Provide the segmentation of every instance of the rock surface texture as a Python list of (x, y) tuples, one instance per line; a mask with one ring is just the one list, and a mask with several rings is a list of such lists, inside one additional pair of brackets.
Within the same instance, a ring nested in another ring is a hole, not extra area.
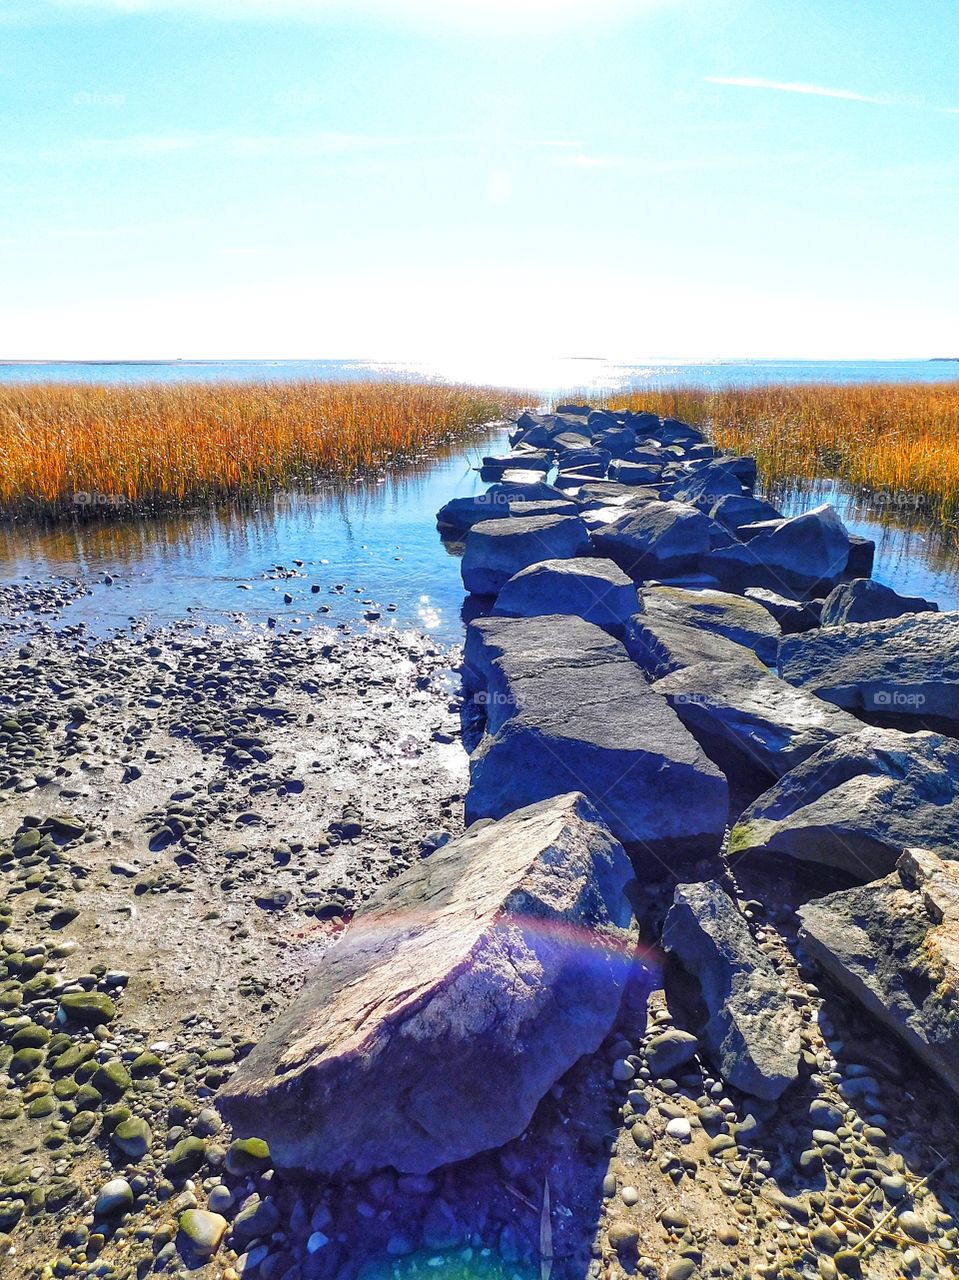
[(599, 628), (574, 616), (475, 620), (468, 628), (465, 654), (467, 691), (477, 696), (486, 713), (486, 732), (470, 761), (471, 784), (466, 800), (467, 821), (502, 817), (517, 806), (573, 790), (584, 791), (617, 837), (659, 870), (676, 859), (718, 852), (726, 821), (728, 793), (725, 777), (707, 758), (664, 699), (653, 691), (622, 645)]
[(627, 973), (629, 908), (623, 892), (632, 874), (627, 856), (582, 796), (564, 795), (467, 832), (375, 895), (341, 940), (325, 955), (297, 1001), (271, 1028), (220, 1095), (220, 1106), (242, 1132), (252, 1130), (267, 1138), (275, 1163), (321, 1173), (358, 1176), (384, 1166), (417, 1175), (506, 1142), (526, 1128), (541, 1097), (583, 1054), (596, 1049), (615, 1019)]
[(905, 847), (921, 832), (928, 847), (949, 859), (959, 852), (959, 743), (948, 737), (928, 732), (907, 734), (894, 730), (869, 727), (837, 739), (791, 771), (746, 810), (730, 835), (730, 855), (747, 853), (782, 856), (835, 867), (860, 880), (890, 874)]
[(930, 717), (939, 723), (959, 728), (959, 612), (922, 612), (882, 621), (833, 626), (784, 640), (779, 651), (778, 672), (789, 682), (802, 686), (846, 710), (908, 723)]
[(899, 860), (896, 871), (880, 881), (810, 902), (799, 911), (802, 928), (800, 937), (812, 957), (871, 1014), (903, 1040), (959, 1095), (959, 863), (945, 861), (927, 850), (908, 849)]
[(775, 970), (752, 936), (746, 921), (725, 891), (715, 882), (678, 885), (663, 928), (663, 946), (698, 983), (707, 1018), (701, 1034), (724, 1079), (744, 1092), (765, 1099), (778, 1099), (798, 1077), (801, 1021), (780, 984)]

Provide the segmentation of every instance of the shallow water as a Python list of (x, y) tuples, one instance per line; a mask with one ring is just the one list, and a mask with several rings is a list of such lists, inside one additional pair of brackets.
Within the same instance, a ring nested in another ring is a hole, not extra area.
[[(435, 513), (451, 496), (472, 494), (485, 488), (474, 469), (483, 453), (506, 447), (502, 428), (478, 434), (467, 449), (461, 445), (388, 477), (381, 483), (360, 483), (310, 494), (283, 494), (254, 508), (229, 508), (141, 519), (113, 519), (47, 528), (0, 526), (0, 581), (65, 577), (97, 578), (90, 592), (64, 610), (63, 624), (85, 623), (95, 635), (126, 627), (133, 615), (158, 626), (192, 614), (199, 621), (228, 622), (239, 610), (253, 623), (275, 618), (279, 626), (361, 622), (366, 611), (379, 608), (384, 623), (427, 630), (448, 643), (461, 639), (463, 594), (458, 559), (444, 547), (435, 529)], [(286, 579), (275, 574), (276, 565), (295, 571), (300, 576)]]
[[(380, 610), (382, 624), (426, 630), (445, 643), (461, 642), (463, 593), (457, 556), (442, 543), (435, 528), (434, 514), (450, 497), (475, 493), (485, 488), (474, 469), (483, 453), (506, 450), (504, 429), (481, 432), (469, 446), (456, 445), (435, 458), (388, 477), (380, 484), (362, 483), (311, 494), (280, 495), (254, 509), (231, 508), (133, 520), (118, 519), (49, 528), (0, 528), (0, 580), (43, 579), (51, 575), (92, 580), (91, 592), (64, 610), (63, 625), (83, 622), (96, 635), (127, 627), (134, 616), (156, 626), (192, 615), (199, 622), (227, 623), (240, 612), (253, 624), (275, 619), (278, 627), (363, 623), (366, 611)], [(877, 539), (876, 578), (902, 593), (935, 599), (943, 609), (959, 609), (959, 549), (954, 541), (926, 525), (906, 503), (871, 511), (827, 481), (772, 496), (789, 515), (826, 501), (834, 502), (851, 531)], [(297, 577), (278, 576), (276, 566), (296, 571)]]

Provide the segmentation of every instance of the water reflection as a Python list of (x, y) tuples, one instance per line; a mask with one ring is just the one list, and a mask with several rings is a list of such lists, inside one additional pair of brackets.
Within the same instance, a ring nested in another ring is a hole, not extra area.
[[(452, 496), (473, 494), (484, 488), (475, 469), (484, 452), (500, 452), (506, 444), (502, 428), (480, 433), (469, 446), (455, 445), (377, 481), (334, 486), (315, 493), (281, 493), (258, 504), (231, 506), (146, 519), (107, 519), (54, 527), (0, 526), (0, 580), (77, 576), (92, 584), (91, 591), (64, 611), (64, 623), (84, 622), (97, 635), (128, 625), (134, 615), (157, 625), (188, 616), (224, 623), (241, 613), (254, 622), (303, 627), (370, 620), (427, 630), (445, 642), (460, 642), (466, 612), (455, 545), (444, 545), (434, 529), (434, 512)], [(876, 578), (904, 593), (935, 599), (943, 609), (959, 609), (959, 552), (955, 532), (925, 521), (910, 502), (884, 500), (877, 506), (827, 480), (773, 491), (768, 495), (790, 515), (825, 501), (834, 503), (852, 531), (877, 540)]]
[(903, 594), (922, 596), (937, 602), (941, 609), (959, 609), (959, 540), (956, 529), (928, 519), (908, 495), (872, 494), (844, 489), (837, 481), (821, 480), (813, 482), (783, 484), (769, 489), (768, 497), (787, 514), (795, 514), (824, 502), (834, 505), (850, 532), (874, 539), (876, 543), (876, 557), (873, 577)]
[(297, 625), (356, 621), (367, 613), (380, 612), (383, 620), (430, 630), (451, 641), (459, 638), (462, 597), (458, 561), (436, 536), (433, 515), (454, 494), (472, 495), (483, 487), (474, 469), (483, 453), (503, 447), (501, 428), (480, 432), (466, 448), (460, 443), (378, 480), (336, 486), (309, 493), (279, 493), (263, 502), (145, 518), (93, 520), (82, 524), (51, 526), (0, 526), (0, 578), (8, 580), (49, 575), (94, 579), (92, 592), (66, 610), (65, 622), (83, 621), (98, 634), (126, 624), (133, 613), (159, 624), (192, 613), (222, 621), (240, 611), (259, 622), (271, 617)]

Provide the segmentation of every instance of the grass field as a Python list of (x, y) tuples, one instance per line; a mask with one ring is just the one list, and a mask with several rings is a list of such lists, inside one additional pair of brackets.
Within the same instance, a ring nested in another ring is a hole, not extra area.
[(932, 384), (795, 385), (713, 391), (680, 387), (664, 391), (649, 390), (607, 399), (608, 406), (650, 410), (707, 427), (711, 438), (718, 446), (756, 456), (762, 479), (773, 486), (782, 481), (832, 477), (876, 495), (878, 502), (910, 505), (949, 525), (959, 520), (959, 381)]
[(152, 511), (185, 504), (262, 496), (272, 490), (377, 472), (392, 464), (423, 455), (443, 443), (468, 436), (477, 424), (518, 412), (528, 397), (497, 389), (426, 383), (301, 383), (194, 385), (190, 384), (138, 386), (18, 385), (0, 387), (0, 515), (8, 517), (54, 517), (114, 509)]

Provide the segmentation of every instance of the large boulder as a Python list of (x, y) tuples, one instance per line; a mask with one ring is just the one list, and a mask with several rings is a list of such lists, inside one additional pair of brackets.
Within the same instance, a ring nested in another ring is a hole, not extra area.
[(923, 849), (908, 849), (899, 860), (896, 871), (882, 880), (810, 902), (799, 910), (802, 942), (810, 956), (881, 1024), (904, 1041), (955, 1093), (959, 1092), (959, 866)]
[(701, 628), (725, 637), (750, 649), (767, 665), (775, 664), (782, 631), (769, 611), (761, 605), (735, 594), (711, 590), (691, 590), (673, 587), (644, 587), (640, 592), (641, 612), (650, 617)]
[(474, 525), (468, 534), (461, 566), (462, 578), (467, 591), (480, 595), (496, 595), (509, 579), (522, 569), (546, 559), (567, 558), (587, 554), (590, 549), (589, 535), (581, 520), (573, 516), (535, 516), (484, 522)]
[(726, 822), (729, 794), (725, 777), (707, 758), (664, 699), (652, 691), (622, 645), (598, 627), (574, 616), (476, 619), (466, 630), (464, 685), (486, 711), (486, 732), (470, 760), (470, 785), (466, 800), (467, 820), (502, 816), (518, 806), (577, 788), (590, 798), (613, 833), (643, 860), (669, 865), (676, 859), (704, 856), (718, 851)]
[(770, 522), (763, 526), (743, 526), (738, 531), (740, 538), (751, 532), (748, 542), (713, 549), (701, 567), (737, 590), (750, 586), (768, 587), (775, 591), (806, 596), (832, 589), (845, 576), (850, 548), (849, 535), (834, 509), (826, 503), (793, 518)]
[(784, 776), (744, 812), (730, 835), (730, 855), (755, 854), (764, 858), (783, 857), (835, 867), (860, 881), (891, 873), (903, 849), (920, 837), (929, 849), (948, 859), (959, 853), (959, 742), (927, 731), (907, 735), (896, 730), (869, 727), (836, 739)]
[(628, 510), (607, 526), (593, 531), (591, 537), (598, 553), (614, 561), (637, 582), (697, 570), (710, 547), (711, 521), (700, 511), (690, 505), (674, 502), (650, 502), (637, 509)]
[(662, 466), (638, 461), (616, 460), (609, 465), (609, 478), (618, 483), (636, 486), (657, 485), (662, 475)]
[(675, 671), (705, 663), (714, 667), (719, 664), (752, 665), (760, 674), (766, 669), (753, 651), (721, 634), (646, 613), (639, 613), (631, 619), (625, 640), (629, 654), (650, 680), (659, 680)]
[(784, 774), (839, 737), (856, 733), (863, 727), (857, 719), (804, 690), (797, 689), (752, 663), (705, 661), (677, 670), (654, 684), (655, 691), (663, 695), (712, 760), (717, 763), (729, 779), (746, 785), (754, 796)]
[(727, 494), (709, 502), (708, 514), (735, 534), (744, 526), (759, 521), (781, 519), (781, 513), (771, 504), (766, 501), (742, 494)]
[(416, 1175), (504, 1144), (524, 1131), (540, 1099), (581, 1056), (596, 1050), (616, 1018), (628, 969), (630, 912), (623, 891), (633, 873), (624, 851), (581, 795), (571, 793), (514, 813), (501, 822), (471, 829), (378, 891), (309, 977), (302, 994), (270, 1028), (219, 1095), (219, 1105), (237, 1132), (266, 1138), (274, 1164), (329, 1176), (363, 1177), (384, 1166)]
[(848, 623), (861, 623), (896, 618), (906, 614), (924, 612), (938, 612), (938, 605), (923, 598), (901, 596), (893, 590), (869, 578), (856, 578), (835, 588), (827, 597), (822, 608), (821, 622), (822, 626), (842, 626)]
[(566, 560), (548, 560), (528, 567), (509, 580), (499, 593), (494, 611), (495, 616), (530, 617), (542, 615), (576, 615), (616, 635), (622, 635), (637, 606), (637, 588), (630, 578), (611, 561), (590, 557), (578, 557)]
[(959, 612), (905, 614), (889, 620), (829, 627), (782, 640), (777, 666), (784, 679), (807, 688), (842, 708), (910, 727), (923, 720), (959, 732)]
[(663, 946), (698, 984), (706, 1018), (701, 1034), (723, 1079), (736, 1088), (761, 1099), (776, 1100), (797, 1079), (801, 1046), (801, 1021), (797, 1011), (782, 989), (776, 970), (753, 938), (746, 921), (730, 897), (714, 882), (678, 885), (663, 927)]

